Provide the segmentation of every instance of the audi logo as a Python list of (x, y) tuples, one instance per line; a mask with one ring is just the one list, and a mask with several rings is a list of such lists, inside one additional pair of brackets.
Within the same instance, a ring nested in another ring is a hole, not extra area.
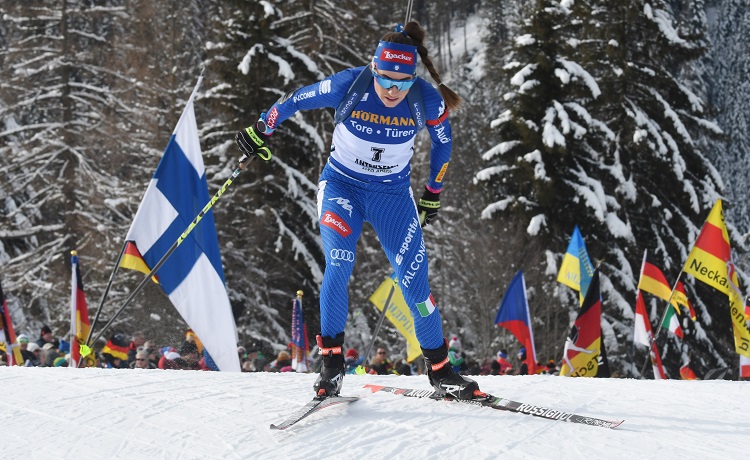
[(334, 260), (340, 260), (350, 262), (354, 262), (354, 253), (351, 251), (339, 249), (332, 249), (330, 252), (330, 257)]

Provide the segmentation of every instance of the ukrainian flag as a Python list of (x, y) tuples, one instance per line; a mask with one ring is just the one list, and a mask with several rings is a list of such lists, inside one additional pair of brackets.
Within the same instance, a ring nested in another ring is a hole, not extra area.
[(580, 296), (580, 302), (582, 303), (593, 275), (593, 268), (589, 258), (585, 244), (581, 234), (577, 226), (575, 226), (572, 236), (558, 274), (557, 281), (579, 292)]

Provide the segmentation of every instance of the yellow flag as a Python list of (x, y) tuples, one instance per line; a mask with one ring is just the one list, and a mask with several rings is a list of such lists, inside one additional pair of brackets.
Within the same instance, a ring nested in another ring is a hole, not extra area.
[(731, 248), (722, 208), (722, 200), (717, 200), (706, 221), (690, 253), (683, 269), (687, 273), (691, 274), (697, 279), (728, 295), (735, 343), (735, 350), (739, 354), (750, 358), (750, 331), (746, 325), (744, 313), (744, 304), (738, 286), (738, 277), (731, 256)]
[(395, 279), (394, 274), (383, 282), (374, 292), (369, 299), (378, 310), (382, 312), (385, 303), (392, 288), (394, 289), (393, 295), (386, 311), (386, 317), (397, 329), (404, 337), (407, 343), (407, 361), (411, 362), (422, 354), (421, 349), (414, 330), (414, 321), (410, 311), (401, 291)]

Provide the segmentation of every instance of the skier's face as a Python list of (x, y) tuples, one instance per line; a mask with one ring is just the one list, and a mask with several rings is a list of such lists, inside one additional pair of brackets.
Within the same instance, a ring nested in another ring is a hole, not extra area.
[(391, 71), (380, 71), (373, 64), (373, 71), (375, 75), (375, 82), (374, 86), (376, 93), (383, 104), (388, 108), (392, 108), (398, 105), (406, 96), (411, 86), (415, 80), (414, 76), (409, 74)]

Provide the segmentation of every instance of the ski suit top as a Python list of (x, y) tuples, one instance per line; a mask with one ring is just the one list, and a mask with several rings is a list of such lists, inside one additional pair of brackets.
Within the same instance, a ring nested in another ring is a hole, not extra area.
[[(329, 161), (336, 169), (353, 178), (367, 182), (398, 183), (409, 180), (410, 170), (410, 160), (413, 155), (413, 145), (417, 130), (406, 98), (393, 108), (386, 108), (375, 92), (373, 80), (348, 119), (337, 125), (334, 130)], [(263, 116), (268, 127), (272, 130), (298, 111), (326, 107), (337, 108), (346, 95), (355, 78), (363, 71), (369, 72), (369, 65), (344, 70), (314, 84), (289, 92), (278, 100)], [(431, 138), (430, 171), (426, 187), (435, 194), (442, 190), (444, 176), (450, 159), (452, 144), (451, 129), (445, 104), (438, 91), (422, 78), (418, 77), (415, 83), (420, 86), (426, 118), (425, 124)]]

